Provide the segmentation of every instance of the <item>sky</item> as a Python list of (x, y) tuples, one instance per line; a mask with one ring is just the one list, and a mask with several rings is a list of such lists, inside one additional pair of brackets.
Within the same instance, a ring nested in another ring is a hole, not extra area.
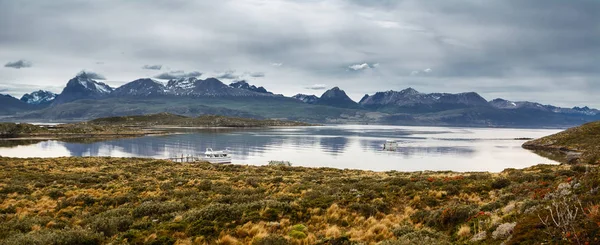
[(202, 74), (201, 78), (218, 77), (225, 83), (243, 79), (274, 92), (289, 96), (300, 93), (321, 95), (328, 88), (338, 86), (356, 100), (367, 94), (410, 87), (422, 92), (477, 92), (487, 99), (502, 98), (516, 101), (525, 100), (568, 107), (585, 105), (600, 108), (600, 9), (599, 0), (512, 0), (494, 1), (472, 0), (299, 0), (102, 0), (0, 0), (0, 93), (16, 96), (39, 89), (60, 92), (69, 79), (81, 71), (93, 72), (107, 84), (116, 87), (139, 78), (168, 78)]

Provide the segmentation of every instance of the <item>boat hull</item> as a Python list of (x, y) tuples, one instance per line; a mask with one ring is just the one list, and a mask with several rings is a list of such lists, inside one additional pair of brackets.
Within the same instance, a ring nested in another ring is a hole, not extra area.
[(232, 159), (230, 158), (201, 158), (198, 160), (205, 161), (216, 164), (224, 164), (231, 163), (232, 161)]

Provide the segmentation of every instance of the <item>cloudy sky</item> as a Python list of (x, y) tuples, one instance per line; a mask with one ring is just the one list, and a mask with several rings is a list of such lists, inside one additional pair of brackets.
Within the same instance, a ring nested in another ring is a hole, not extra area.
[(564, 106), (588, 105), (600, 108), (600, 0), (514, 0), (492, 1), (466, 0), (455, 1), (439, 0), (163, 0), (51, 0), (0, 0), (0, 92), (19, 96), (26, 92), (43, 89), (59, 92), (69, 79), (82, 70), (95, 72), (111, 86), (118, 86), (141, 77), (175, 77), (189, 74), (220, 77), (226, 83), (242, 78), (275, 92), (290, 95), (298, 93), (321, 94), (327, 88), (338, 86), (356, 100), (366, 93), (412, 87), (423, 92), (451, 92), (476, 91), (489, 100), (499, 97), (514, 100), (528, 100)]

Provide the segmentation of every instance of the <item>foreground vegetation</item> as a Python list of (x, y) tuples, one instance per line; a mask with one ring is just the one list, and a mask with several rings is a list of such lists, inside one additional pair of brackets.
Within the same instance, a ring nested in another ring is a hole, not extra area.
[(447, 244), (451, 243), (472, 244), (570, 244), (598, 244), (600, 235), (600, 173), (597, 165), (541, 165), (521, 170), (509, 169), (497, 174), (485, 173), (423, 172), (404, 173), (293, 167), (279, 165), (256, 167), (252, 166), (173, 163), (167, 161), (144, 159), (96, 158), (18, 159), (0, 157), (0, 244)]

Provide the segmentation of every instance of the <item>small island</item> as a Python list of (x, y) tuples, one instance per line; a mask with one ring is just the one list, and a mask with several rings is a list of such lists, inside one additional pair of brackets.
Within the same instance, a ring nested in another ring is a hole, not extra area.
[(299, 122), (276, 120), (270, 119), (266, 120), (209, 115), (192, 118), (168, 113), (160, 113), (158, 114), (103, 118), (93, 120), (86, 122), (63, 124), (52, 126), (35, 125), (24, 123), (0, 123), (0, 139), (35, 139), (39, 140), (50, 139), (92, 138), (97, 139), (128, 137), (135, 137), (148, 135), (165, 134), (169, 133), (165, 129), (182, 128), (245, 128), (278, 127), (313, 126), (313, 124)]

